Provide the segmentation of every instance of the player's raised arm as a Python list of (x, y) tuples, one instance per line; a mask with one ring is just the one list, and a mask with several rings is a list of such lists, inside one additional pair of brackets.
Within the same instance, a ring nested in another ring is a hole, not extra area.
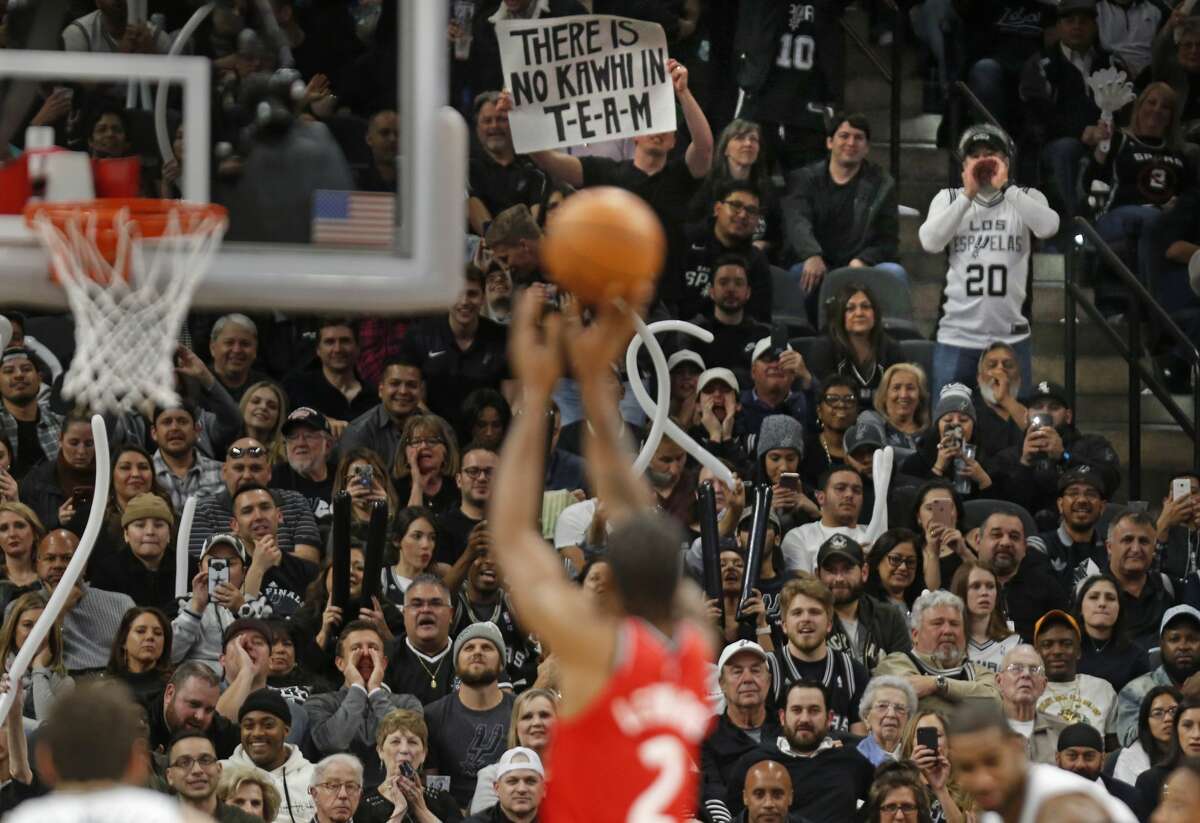
[(509, 350), (510, 366), (519, 383), (521, 412), (515, 416), (502, 450), (487, 515), (495, 540), (492, 546), (522, 623), (557, 649), (578, 636), (576, 612), (584, 609), (584, 604), (566, 578), (559, 558), (543, 539), (538, 524), (543, 488), (547, 434), (547, 414), (552, 391), (563, 370), (561, 338), (563, 318), (556, 313), (540, 319), (545, 293), (535, 285), (525, 290), (516, 303), (511, 327)]

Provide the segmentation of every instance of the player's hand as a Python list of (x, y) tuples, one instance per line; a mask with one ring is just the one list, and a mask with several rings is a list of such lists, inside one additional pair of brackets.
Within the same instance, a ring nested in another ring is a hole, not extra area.
[(806, 293), (810, 293), (818, 287), (828, 270), (826, 263), (820, 255), (813, 255), (806, 260), (804, 264), (801, 280), (801, 284), (802, 288)]
[(570, 303), (563, 307), (562, 341), (572, 373), (582, 386), (606, 379), (604, 370), (618, 362), (634, 333), (633, 314), (642, 315), (653, 292), (653, 284), (646, 280), (638, 285), (637, 290), (627, 301), (609, 301), (596, 307), (590, 324), (585, 326), (578, 303)]
[(666, 63), (667, 71), (670, 76), (674, 91), (677, 96), (683, 96), (689, 93), (688, 80), (688, 69), (682, 64), (673, 58), (669, 58)]

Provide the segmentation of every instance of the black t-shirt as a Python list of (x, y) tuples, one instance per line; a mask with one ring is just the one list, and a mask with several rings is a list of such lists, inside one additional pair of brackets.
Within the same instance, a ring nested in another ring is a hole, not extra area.
[(511, 718), (514, 695), (502, 691), (502, 698), (496, 706), (487, 710), (475, 710), (465, 707), (457, 694), (451, 694), (425, 707), (425, 719), (428, 727), (429, 753), (426, 767), (451, 778), (450, 793), (459, 806), (465, 808), (469, 806), (475, 790), (477, 773), (481, 768), (497, 762), (506, 749), (506, 740)]
[(443, 513), (437, 520), (437, 543), (434, 557), (435, 561), (453, 565), (465, 550), (470, 533), (481, 521), (469, 517), (462, 512), (461, 507), (457, 507)]
[(307, 586), (316, 576), (318, 572), (317, 566), (292, 554), (284, 553), (281, 557), (280, 564), (268, 570), (263, 578), (261, 591), (271, 606), (274, 618), (288, 618), (297, 612), (304, 603), (304, 596)]
[(823, 660), (812, 662), (797, 660), (783, 646), (775, 652), (778, 665), (780, 687), (774, 692), (780, 704), (788, 684), (801, 680), (808, 680), (824, 683), (829, 692), (830, 709), (834, 714), (829, 728), (830, 732), (847, 733), (852, 724), (859, 722), (859, 704), (870, 677), (864, 666), (846, 653), (829, 650)]
[(717, 322), (713, 317), (706, 317), (692, 322), (713, 334), (713, 341), (706, 344), (689, 336), (680, 347), (693, 349), (701, 356), (707, 368), (727, 368), (735, 371), (735, 374), (748, 377), (754, 345), (762, 338), (770, 336), (772, 328), (747, 317), (738, 325), (728, 325)]
[(1109, 682), (1118, 693), (1132, 680), (1151, 671), (1146, 651), (1135, 643), (1122, 646), (1111, 640), (1107, 643), (1098, 643), (1085, 635), (1082, 644), (1082, 653), (1077, 666), (1077, 673), (1098, 677)]
[[(365, 794), (354, 817), (355, 823), (389, 823), (396, 807), (388, 799), (379, 794), (378, 789), (372, 789), (369, 794)], [(426, 786), (424, 792), (426, 805), (434, 816), (442, 823), (458, 823), (463, 819), (462, 814), (454, 800), (448, 793)], [(411, 809), (399, 820), (404, 823), (417, 820), (413, 817)]]
[(506, 328), (482, 317), (474, 339), (466, 350), (459, 348), (447, 316), (429, 318), (409, 328), (404, 340), (403, 351), (409, 362), (420, 367), (425, 382), (427, 401), (432, 411), (450, 420), (458, 420), (463, 399), (472, 391), (479, 388), (499, 388), (500, 382), (508, 377)]
[(860, 244), (860, 238), (848, 232), (846, 228), (854, 225), (854, 203), (860, 187), (861, 174), (857, 174), (842, 186), (831, 180), (825, 207), (814, 213), (814, 233), (821, 240), (822, 256), (830, 269), (843, 267), (849, 264)]
[(771, 70), (762, 88), (747, 99), (745, 116), (774, 123), (821, 128), (821, 115), (809, 108), (808, 103), (824, 104), (836, 98), (828, 87), (822, 65), (830, 60), (836, 61), (841, 51), (838, 43), (826, 39), (826, 34), (841, 15), (843, 3), (827, 1), (801, 5), (792, 3), (790, 8), (807, 13), (790, 12), (784, 15), (775, 46), (776, 50)]
[(874, 767), (854, 746), (846, 745), (821, 751), (811, 758), (794, 756), (781, 753), (774, 741), (764, 743), (741, 758), (733, 768), (728, 785), (727, 805), (734, 814), (740, 813), (744, 806), (742, 791), (746, 776), (751, 766), (765, 759), (773, 760), (784, 765), (791, 777), (793, 789), (792, 811), (802, 813), (804, 819), (813, 823), (843, 823), (856, 819), (857, 801), (866, 799), (874, 777)]
[(468, 195), (480, 199), (493, 218), (501, 212), (514, 205), (524, 204), (530, 207), (542, 203), (547, 183), (546, 175), (525, 155), (517, 155), (511, 163), (504, 165), (498, 163), (485, 151), (479, 150), (471, 153), (468, 174)]
[[(422, 496), (422, 505), (426, 507), (435, 515), (440, 515), (458, 507), (461, 500), (459, 491), (452, 478), (444, 477), (441, 486), (436, 494), (432, 496)], [(412, 489), (412, 476), (405, 476), (394, 481), (397, 494), (400, 500), (405, 503), (409, 500)]]
[(664, 271), (674, 271), (683, 251), (683, 227), (687, 218), (688, 204), (701, 182), (692, 174), (683, 158), (670, 160), (658, 174), (648, 175), (636, 167), (632, 160), (616, 161), (601, 157), (581, 157), (584, 186), (610, 185), (628, 190), (642, 197), (652, 208), (662, 223), (668, 238), (668, 257)]
[(10, 472), (16, 480), (21, 480), (30, 469), (46, 457), (38, 438), (37, 421), (25, 421), (17, 420), (18, 437), (16, 447), (17, 453), (10, 468)]
[(331, 464), (324, 481), (314, 481), (293, 470), (285, 461), (274, 466), (272, 470), (271, 487), (298, 492), (304, 496), (318, 521), (332, 517), (331, 505), (333, 490), (335, 469)]

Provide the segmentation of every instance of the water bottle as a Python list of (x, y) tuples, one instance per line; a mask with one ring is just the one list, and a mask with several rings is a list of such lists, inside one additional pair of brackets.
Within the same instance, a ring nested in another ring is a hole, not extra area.
[(961, 497), (970, 495), (974, 489), (974, 481), (965, 474), (967, 468), (966, 461), (975, 459), (976, 451), (976, 445), (969, 443), (964, 443), (961, 450), (962, 456), (954, 459), (954, 476), (953, 487), (955, 492)]

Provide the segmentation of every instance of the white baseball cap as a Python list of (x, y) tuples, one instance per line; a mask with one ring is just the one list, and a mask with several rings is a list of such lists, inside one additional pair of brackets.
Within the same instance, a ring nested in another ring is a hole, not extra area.
[(689, 362), (695, 365), (702, 372), (707, 368), (701, 356), (693, 350), (684, 349), (676, 352), (669, 357), (667, 362), (668, 372), (673, 371), (676, 367), (682, 363)]
[[(752, 352), (751, 361), (751, 366), (765, 353), (772, 347), (772, 338), (769, 336), (760, 339), (755, 345)], [(785, 351), (792, 350), (790, 342), (785, 346)]]
[(748, 653), (756, 655), (766, 663), (768, 660), (768, 655), (762, 647), (756, 642), (747, 640), (739, 640), (726, 646), (721, 653), (718, 660), (717, 667), (718, 672), (722, 670), (731, 658), (736, 655), (742, 653)]
[(735, 395), (740, 393), (739, 385), (736, 377), (730, 369), (724, 368), (711, 368), (702, 372), (698, 380), (697, 388), (697, 392), (702, 392), (706, 385), (714, 380), (718, 380), (727, 384), (733, 391)]
[(538, 754), (530, 748), (518, 746), (507, 750), (498, 761), (495, 780), (499, 781), (508, 773), (513, 771), (526, 770), (532, 771), (543, 777), (545, 776), (543, 766)]

